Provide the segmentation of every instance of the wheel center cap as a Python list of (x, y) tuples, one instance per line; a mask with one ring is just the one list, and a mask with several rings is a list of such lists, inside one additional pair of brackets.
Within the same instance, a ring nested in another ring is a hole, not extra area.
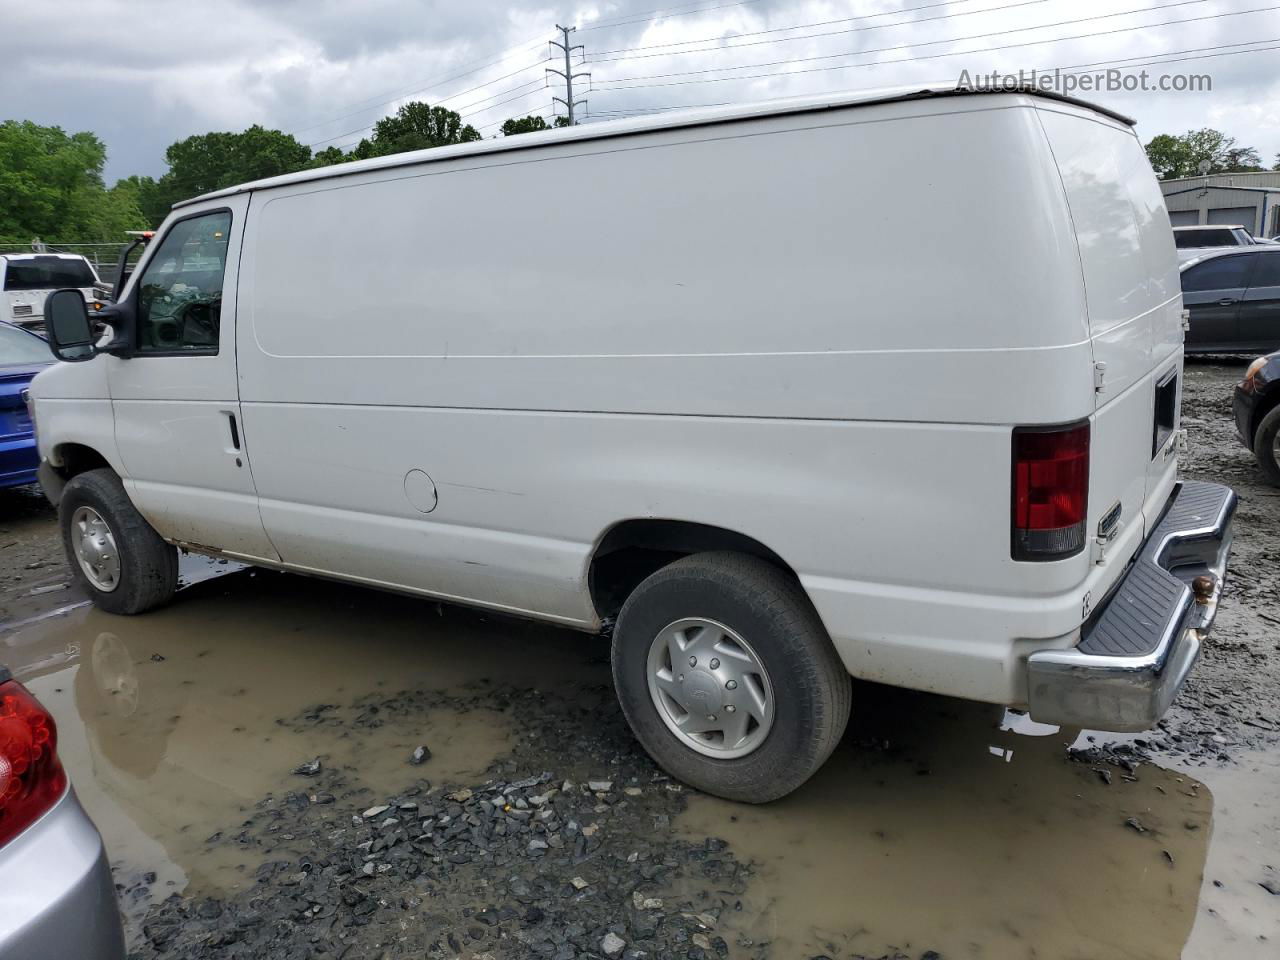
[(690, 704), (705, 707), (710, 711), (719, 709), (722, 697), (720, 684), (710, 672), (702, 670), (694, 670), (685, 675), (684, 687)]

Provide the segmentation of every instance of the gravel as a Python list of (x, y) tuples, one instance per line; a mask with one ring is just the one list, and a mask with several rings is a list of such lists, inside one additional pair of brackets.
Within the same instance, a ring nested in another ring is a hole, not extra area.
[[(271, 960), (404, 957), (583, 958), (717, 958), (729, 955), (730, 945), (713, 931), (724, 912), (739, 909), (753, 870), (735, 859), (721, 839), (686, 839), (667, 828), (688, 802), (637, 748), (604, 687), (585, 699), (483, 684), (458, 696), (416, 691), (362, 698), (348, 705), (318, 705), (280, 723), (287, 728), (312, 727), (319, 714), (338, 736), (389, 715), (420, 716), (435, 710), (505, 709), (522, 734), (519, 747), (475, 782), (434, 784), (406, 772), (406, 787), (396, 796), (372, 797), (357, 773), (325, 763), (311, 780), (311, 790), (263, 798), (243, 824), (211, 837), (211, 846), (233, 845), (246, 863), (257, 864), (250, 888), (226, 897), (171, 897), (148, 910), (136, 957), (186, 957), (195, 960)], [(741, 957), (766, 957), (768, 945), (755, 945)], [(319, 804), (320, 791), (337, 799)]]

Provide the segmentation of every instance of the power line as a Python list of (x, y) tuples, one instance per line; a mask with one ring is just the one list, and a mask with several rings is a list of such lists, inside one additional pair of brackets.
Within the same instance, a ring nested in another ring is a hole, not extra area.
[[(538, 93), (545, 88), (539, 87), (538, 89), (530, 90), (474, 111), (459, 116), (461, 120), (480, 115), (498, 107), (521, 100)], [(351, 147), (359, 143), (359, 139), (342, 144), (335, 144), (339, 148)], [(362, 128), (358, 131), (352, 131), (349, 135), (356, 133), (362, 133), (366, 128)], [(485, 129), (485, 127), (480, 127), (479, 129)]]
[[(351, 112), (301, 127), (289, 127), (288, 132), (295, 134), (339, 121), (396, 101), (473, 74), (518, 55), (541, 47), (546, 41), (534, 39), (509, 49), (486, 62), (472, 66), (476, 60), (462, 65), (471, 69), (445, 77), (437, 77), (411, 89), (402, 89), (399, 93), (388, 92), (351, 105)], [(686, 10), (679, 6), (657, 9), (643, 12), (649, 14), (665, 14), (664, 19), (755, 3), (761, 0), (738, 0), (732, 2)], [(550, 56), (513, 72), (440, 99), (437, 103), (443, 103), (549, 62)], [(657, 18), (634, 13), (634, 18), (596, 24), (581, 28), (582, 32), (614, 26), (644, 22)], [(352, 135), (357, 130), (316, 141), (312, 146)], [(955, 0), (955, 2), (972, 2), (972, 0)], [(371, 123), (360, 130), (370, 129)]]
[(516, 91), (535, 86), (546, 89), (547, 83), (545, 75), (529, 82), (505, 89), (491, 95), (454, 108), (455, 111), (460, 113), (465, 110), (470, 110), (470, 109), (486, 102)]
[(734, 0), (734, 1), (685, 11), (680, 5), (664, 8), (658, 8), (627, 15), (636, 19), (620, 19), (596, 23), (579, 28), (579, 32), (583, 32), (652, 21), (660, 19), (669, 19), (733, 7), (744, 6), (760, 2), (762, 0)]
[[(437, 105), (441, 105), (451, 100), (518, 75), (528, 70), (549, 62), (549, 57), (518, 69), (502, 76), (437, 100)], [(366, 130), (371, 129), (375, 122), (368, 123), (357, 129), (312, 142), (307, 146), (314, 147), (319, 144), (327, 143)], [(332, 122), (362, 113), (374, 107), (369, 107), (326, 122)], [(373, 106), (381, 106), (404, 98), (399, 97)], [(410, 96), (424, 91), (422, 90), (408, 92), (405, 96)]]
[[(537, 48), (541, 43), (531, 45), (532, 41), (517, 47), (509, 48), (509, 52), (500, 55), (494, 59), (461, 73), (454, 74), (448, 77), (437, 78), (420, 87), (403, 90), (393, 96), (379, 100), (373, 99), (362, 101), (360, 106), (348, 113), (303, 127), (294, 129), (290, 132), (296, 133), (359, 115), (377, 107), (388, 105), (406, 97), (420, 94), (432, 87), (471, 75), (487, 67), (492, 66), (520, 53)], [(519, 75), (527, 70), (536, 68), (550, 61), (550, 56), (503, 75), (449, 95), (438, 100), (436, 104), (441, 105), (457, 98)], [(737, 0), (739, 1), (708, 6), (700, 6), (695, 9), (684, 9), (678, 6), (671, 8), (659, 8), (645, 12), (649, 14), (666, 14), (667, 17), (687, 15), (732, 7), (743, 6), (758, 2), (760, 0)], [(363, 125), (359, 128), (347, 131), (309, 143), (308, 146), (313, 148), (370, 130), (374, 125), (375, 121)], [(597, 24), (582, 28), (583, 31), (640, 22), (647, 22), (658, 17), (645, 18), (640, 14), (635, 14), (635, 18)], [(844, 20), (826, 22), (832, 23), (871, 18), (888, 15), (888, 13), (880, 13), (848, 18)], [(762, 32), (767, 33), (800, 29), (824, 24), (799, 25)], [(890, 12), (899, 13), (919, 9), (926, 9), (946, 5), (942, 3), (933, 3), (918, 7)], [(1048, 2), (1048, 0), (1021, 0), (1009, 6), (1021, 6), (1035, 3)], [(952, 0), (953, 3), (963, 3), (974, 2), (974, 0)], [(1006, 7), (986, 8), (1000, 11)], [(753, 36), (757, 34), (753, 33), (739, 36)], [(909, 22), (925, 22), (923, 19)], [(685, 43), (704, 42), (702, 41), (689, 41)], [(926, 19), (947, 19), (945, 17)], [(519, 89), (513, 86), (510, 90)], [(788, 39), (805, 39), (801, 38), (787, 38)], [(986, 11), (971, 11), (978, 13)], [(702, 52), (700, 51), (684, 51), (688, 52)], [(673, 11), (668, 15), (667, 10)]]
[[(1263, 52), (1279, 48), (1274, 46), (1245, 50), (1235, 50), (1230, 48), (1260, 44), (1280, 44), (1280, 37), (1173, 51), (1053, 68), (1065, 72), (1086, 72), (1088, 68), (1099, 68), (1114, 64), (1127, 64), (1119, 69), (1127, 70), (1139, 67), (1201, 60)], [(723, 107), (734, 105), (735, 101), (720, 101), (708, 103), (674, 104), (595, 111), (599, 114), (642, 115), (679, 110)], [(847, 92), (847, 88), (837, 90), (817, 91), (812, 96), (832, 95)], [(768, 103), (791, 98), (789, 97), (765, 99), (757, 102)], [(1180, 56), (1183, 54), (1203, 54), (1198, 56)], [(1141, 60), (1146, 62), (1130, 63), (1135, 60)], [(1151, 59), (1147, 58), (1172, 58), (1168, 59)], [(1207, 52), (1203, 51), (1227, 51), (1223, 52)]]
[[(623, 82), (634, 80), (663, 79), (719, 72), (796, 64), (843, 58), (948, 43), (953, 43), (1076, 24), (1182, 6), (1203, 4), (1209, 0), (1176, 0), (1176, 2), (1069, 20), (1000, 30), (965, 36), (845, 52), (739, 65), (634, 77), (607, 78), (600, 82)], [(912, 22), (880, 25), (857, 29), (862, 30), (880, 29), (912, 23)]]
[[(383, 105), (413, 94), (475, 73), (487, 67), (496, 65), (521, 53), (537, 49), (542, 46), (544, 40), (530, 41), (513, 48), (491, 60), (466, 71), (447, 77), (437, 77), (413, 89), (399, 93), (387, 92), (349, 106), (354, 112), (301, 127), (291, 127), (289, 131), (294, 134), (346, 118), (364, 110)], [(462, 65), (468, 66), (475, 61)]]
[[(509, 119), (521, 119), (519, 118), (505, 118), (492, 121), (476, 128), (479, 131), (484, 131), (503, 124)], [(554, 118), (554, 114), (550, 117), (542, 115), (540, 112), (535, 114), (529, 114), (526, 116), (537, 116), (545, 122), (551, 122)]]
[[(884, 65), (965, 56), (982, 53), (1113, 35), (1165, 26), (1207, 21), (1268, 11), (1280, 8), (1278, 4), (1270, 6), (1139, 25), (1103, 31), (986, 47), (973, 50), (948, 52), (863, 63), (846, 64), (697, 80), (676, 80), (658, 84), (632, 83), (626, 86), (596, 86), (597, 91), (611, 91), (749, 80), (839, 70), (873, 67)], [(843, 56), (858, 56), (984, 38), (1020, 31), (1000, 31), (984, 34), (860, 51)], [(743, 66), (690, 72), (694, 73), (721, 72), (728, 70), (780, 65), (817, 59), (828, 59), (824, 57)], [(1058, 26), (1089, 21), (1123, 14), (1110, 14), (1042, 26)], [(651, 77), (618, 78), (600, 83), (626, 83), (632, 80), (658, 79), (663, 75)], [(1174, 6), (1203, 2), (1205, 0), (1182, 0), (1182, 3), (1165, 5)], [(676, 77), (687, 74), (670, 74)]]
[[(1067, 66), (1061, 66), (1054, 69), (1065, 71), (1082, 71), (1088, 68), (1104, 67), (1139, 60), (1145, 60), (1151, 57), (1161, 57), (1209, 51), (1218, 51), (1264, 43), (1273, 43), (1280, 42), (1280, 37), (1271, 39), (1247, 41), (1159, 53), (1145, 54), (1132, 57), (1111, 59)], [(1256, 50), (1238, 50), (1237, 53), (1248, 53), (1257, 52)], [(1189, 57), (1184, 60), (1203, 59), (1208, 57)], [(1143, 66), (1148, 65), (1144, 63), (1131, 66)]]
[[(727, 36), (721, 35), (690, 40), (600, 51), (600, 56), (594, 57), (592, 62), (604, 62), (606, 54), (626, 53), (694, 45), (704, 43), (717, 43), (723, 40), (733, 40), (858, 21), (967, 3), (976, 2), (976, 0), (945, 0), (912, 7), (905, 7), (895, 10), (755, 31)], [(935, 19), (947, 19), (953, 16), (961, 16), (1006, 9), (1002, 7), (993, 7), (932, 18), (923, 18), (901, 21), (906, 24), (922, 23)], [(834, 31), (816, 36), (836, 35), (851, 31)], [(708, 47), (708, 50), (734, 48), (730, 47)], [(780, 38), (778, 42), (788, 39), (807, 39), (807, 37), (794, 38)], [(618, 57), (609, 59), (641, 59), (630, 57)], [(757, 44), (737, 44), (733, 46), (751, 46)], [(653, 56), (665, 56), (673, 54), (654, 54)], [(1047, 2), (1047, 0), (1035, 0), (1035, 2)], [(704, 51), (686, 51), (691, 52), (708, 52)], [(1012, 4), (1018, 6), (1025, 4)]]
[[(1019, 0), (1005, 5), (920, 18), (902, 20), (886, 24), (877, 24), (818, 32), (791, 37), (779, 37), (763, 40), (755, 40), (745, 43), (726, 43), (694, 50), (674, 50), (667, 52), (596, 58), (591, 61), (598, 63), (628, 60), (660, 58), (700, 53), (712, 53), (772, 44), (837, 36), (901, 26), (905, 26), (980, 14), (1042, 3), (1049, 0)], [(830, 22), (835, 23), (874, 18), (897, 13), (928, 9), (938, 4), (931, 4), (887, 13), (871, 14)], [(821, 24), (812, 24), (760, 32), (769, 33), (801, 29)], [(957, 2), (971, 2), (971, 0), (957, 0)], [(749, 34), (743, 36), (754, 36), (758, 34)], [(633, 48), (639, 50), (653, 48)], [(737, 36), (726, 39), (734, 40)]]

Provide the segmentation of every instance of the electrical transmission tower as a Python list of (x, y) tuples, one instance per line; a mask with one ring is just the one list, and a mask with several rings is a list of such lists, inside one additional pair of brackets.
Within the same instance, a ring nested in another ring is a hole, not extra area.
[(574, 73), (571, 61), (571, 51), (585, 49), (583, 45), (570, 45), (569, 33), (576, 31), (576, 27), (564, 27), (557, 24), (556, 28), (562, 35), (563, 43), (556, 41), (549, 41), (553, 45), (558, 47), (563, 51), (564, 59), (564, 71), (548, 68), (546, 72), (556, 74), (564, 79), (566, 86), (566, 94), (565, 98), (553, 97), (553, 101), (566, 105), (568, 125), (576, 125), (575, 112), (575, 106), (587, 104), (586, 100), (575, 100), (573, 90), (573, 81), (580, 77), (590, 77), (590, 72), (584, 72)]

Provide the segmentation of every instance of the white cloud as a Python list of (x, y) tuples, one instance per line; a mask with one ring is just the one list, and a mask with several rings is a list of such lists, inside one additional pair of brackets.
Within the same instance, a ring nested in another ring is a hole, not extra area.
[[(589, 109), (598, 117), (615, 110), (768, 98), (794, 94), (955, 79), (963, 68), (975, 73), (1078, 64), (1274, 38), (1280, 41), (1280, 10), (1160, 26), (1154, 24), (1268, 6), (1267, 0), (1233, 5), (1220, 0), (849, 0), (838, 2), (672, 0), (668, 10), (679, 15), (647, 19), (654, 0), (511, 6), (489, 0), (430, 4), (412, 0), (209, 0), (197, 5), (165, 0), (45, 0), (5, 7), (0, 45), (0, 115), (98, 132), (109, 147), (108, 177), (163, 172), (163, 148), (185, 135), (258, 123), (295, 132), (303, 142), (347, 144), (372, 122), (412, 95), (461, 109), (489, 135), (503, 118), (537, 111), (549, 116), (553, 91), (544, 86), (543, 63), (555, 21), (576, 23), (589, 57), (610, 50), (671, 43), (679, 46), (635, 52), (633, 59), (593, 63)], [(1274, 51), (1149, 67), (1150, 72), (1205, 72), (1214, 76), (1212, 93), (1090, 94), (1091, 98), (1137, 118), (1142, 137), (1211, 125), (1260, 150), (1270, 165), (1280, 149), (1280, 81), (1273, 76)], [(1075, 24), (1063, 22), (1156, 6), (1167, 7)], [(835, 54), (873, 65), (835, 70)], [(618, 89), (621, 77), (655, 77), (629, 89)], [(747, 69), (668, 77), (659, 76), (735, 66)], [(861, 20), (797, 30), (783, 28), (852, 18)], [(475, 71), (512, 47), (521, 51)], [(771, 75), (751, 80), (718, 79), (756, 73)], [(1087, 38), (1013, 46), (1083, 34)], [(754, 38), (741, 35), (763, 30), (779, 31)]]

